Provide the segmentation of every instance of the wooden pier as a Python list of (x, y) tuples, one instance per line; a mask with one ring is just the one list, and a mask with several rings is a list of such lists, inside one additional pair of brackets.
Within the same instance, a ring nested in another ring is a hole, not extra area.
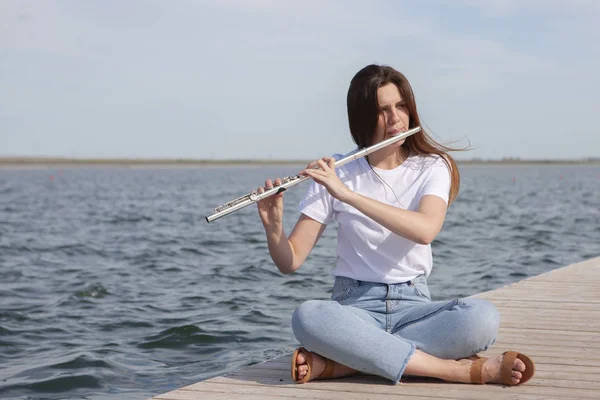
[(325, 381), (312, 381), (304, 385), (295, 384), (290, 377), (291, 354), (248, 367), (226, 375), (210, 379), (154, 397), (154, 400), (227, 399), (256, 400), (283, 399), (287, 398), (356, 400), (361, 399), (489, 399), (600, 399), (600, 256), (586, 261), (562, 268), (491, 291), (473, 296), (491, 300), (501, 312), (501, 326), (496, 344), (482, 355), (497, 355), (508, 349), (518, 350), (531, 356), (536, 363), (536, 375), (524, 385), (509, 387), (498, 385), (476, 385), (449, 383), (432, 379), (407, 378), (396, 386), (381, 378), (364, 375)]

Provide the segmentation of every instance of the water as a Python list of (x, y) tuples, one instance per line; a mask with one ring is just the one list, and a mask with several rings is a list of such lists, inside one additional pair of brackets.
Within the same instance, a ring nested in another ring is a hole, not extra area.
[[(31, 399), (142, 399), (293, 351), (296, 343), (290, 328), (290, 316), (297, 304), (308, 298), (328, 298), (332, 279), (329, 274), (335, 261), (335, 226), (329, 227), (303, 267), (296, 274), (282, 276), (271, 262), (254, 205), (208, 225), (203, 218), (212, 208), (245, 193), (268, 178), (295, 174), (301, 166), (276, 167), (130, 168), (0, 169), (0, 398)], [(462, 192), (449, 211), (444, 228), (433, 245), (434, 269), (429, 282), (434, 299), (446, 299), (485, 291), (553, 269), (600, 255), (600, 166), (462, 166)], [(286, 232), (290, 232), (298, 215), (296, 206), (309, 184), (286, 191)]]

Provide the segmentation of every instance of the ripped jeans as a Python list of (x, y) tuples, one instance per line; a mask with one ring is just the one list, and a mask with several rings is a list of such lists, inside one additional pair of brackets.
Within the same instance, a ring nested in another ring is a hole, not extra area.
[(442, 359), (458, 359), (468, 357), (485, 350), (494, 343), (501, 319), (495, 306), (486, 300), (475, 298), (456, 299), (451, 301), (431, 301), (425, 276), (420, 276), (409, 282), (396, 284), (385, 284), (360, 281), (344, 277), (336, 277), (331, 300), (312, 300), (302, 303), (295, 311), (292, 317), (292, 329), (297, 340), (308, 350), (364, 373), (378, 375), (398, 383), (410, 358), (416, 349)]

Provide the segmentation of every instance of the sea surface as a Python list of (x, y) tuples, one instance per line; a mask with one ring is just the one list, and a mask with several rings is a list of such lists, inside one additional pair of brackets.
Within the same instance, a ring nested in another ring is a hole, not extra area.
[[(289, 326), (293, 309), (306, 299), (326, 299), (330, 295), (331, 269), (335, 262), (336, 226), (329, 226), (304, 266), (294, 275), (281, 275), (270, 259), (255, 205), (208, 224), (204, 218), (212, 209), (261, 185), (265, 178), (297, 174), (302, 166), (204, 167), (175, 168), (81, 167), (55, 167), (26, 169), (0, 169), (0, 399), (143, 399), (293, 351), (297, 344)], [(428, 283), (435, 300), (471, 295), (600, 255), (600, 165), (504, 166), (461, 166), (462, 184), (459, 197), (449, 210), (443, 230), (433, 244), (434, 269)], [(305, 183), (286, 192), (285, 229), (290, 232), (298, 216), (297, 205), (309, 185)]]

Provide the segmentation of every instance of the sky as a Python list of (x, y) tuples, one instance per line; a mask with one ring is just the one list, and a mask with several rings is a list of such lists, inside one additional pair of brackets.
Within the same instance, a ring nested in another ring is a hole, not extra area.
[(70, 1), (0, 0), (0, 156), (56, 156), (86, 158), (163, 158), (309, 160), (336, 153), (347, 153), (355, 148), (348, 129), (346, 98), (349, 83), (355, 73), (368, 64), (390, 65), (405, 74), (413, 87), (424, 128), (440, 143), (470, 150), (454, 154), (459, 159), (477, 158), (570, 159), (600, 156), (600, 130), (597, 118), (600, 101), (600, 0), (428, 0), (424, 1), (374, 0), (245, 0), (104, 0)]

